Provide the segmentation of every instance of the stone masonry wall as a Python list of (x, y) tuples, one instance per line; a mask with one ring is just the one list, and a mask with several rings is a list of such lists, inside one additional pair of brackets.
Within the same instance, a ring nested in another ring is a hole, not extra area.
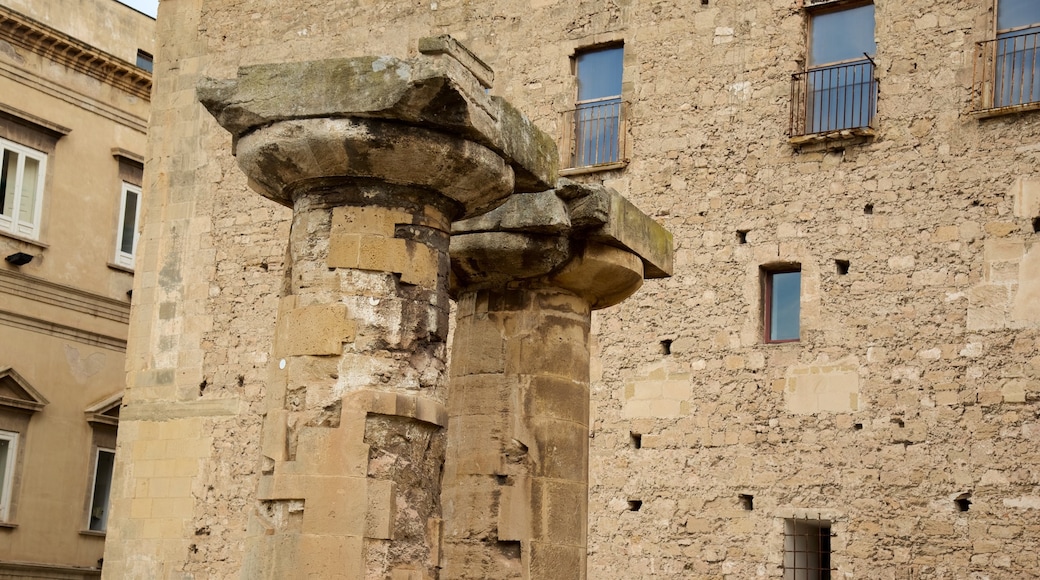
[[(113, 518), (106, 555), (105, 577), (234, 577), (241, 562), (247, 514), (255, 500), (264, 387), (282, 273), (289, 213), (252, 193), (230, 155), (230, 140), (194, 99), (199, 77), (230, 78), (240, 64), (371, 54), (413, 55), (419, 37), (450, 33), (496, 69), (493, 94), (504, 96), (548, 132), (561, 134), (560, 113), (574, 105), (571, 57), (577, 48), (624, 41), (624, 98), (628, 105), (628, 167), (573, 178), (611, 185), (676, 235), (676, 272), (592, 319), (600, 351), (593, 364), (588, 576), (600, 578), (782, 578), (784, 520), (806, 516), (832, 521), (832, 562), (844, 578), (1040, 578), (1040, 452), (1040, 237), (1033, 222), (1040, 212), (1040, 112), (981, 119), (968, 114), (974, 43), (991, 37), (993, 14), (990, 0), (876, 0), (877, 75), (880, 87), (875, 140), (796, 147), (787, 142), (790, 78), (804, 63), (806, 18), (797, 0), (600, 0), (374, 1), (162, 0), (147, 184), (150, 193), (134, 298), (129, 358), (130, 383), (121, 428)], [(760, 266), (784, 262), (802, 264), (801, 341), (762, 345)]]

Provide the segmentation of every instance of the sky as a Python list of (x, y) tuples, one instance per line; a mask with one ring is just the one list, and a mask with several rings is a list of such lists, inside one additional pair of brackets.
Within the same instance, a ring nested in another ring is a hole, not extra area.
[(152, 17), (156, 17), (157, 8), (159, 0), (118, 0), (118, 1)]

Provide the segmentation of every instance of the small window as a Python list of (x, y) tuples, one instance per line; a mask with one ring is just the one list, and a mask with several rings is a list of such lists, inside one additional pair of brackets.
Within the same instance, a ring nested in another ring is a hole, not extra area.
[(831, 546), (832, 535), (830, 522), (824, 520), (790, 519), (785, 521), (784, 562), (784, 580), (828, 580), (832, 579)]
[(94, 465), (94, 472), (88, 528), (93, 531), (105, 531), (107, 527), (115, 451), (113, 449), (97, 448)]
[(153, 56), (149, 53), (142, 50), (138, 50), (137, 55), (136, 66), (149, 72), (153, 72)]
[(17, 433), (5, 431), (0, 431), (0, 522), (8, 521), (13, 489), (14, 472), (18, 437)]
[(763, 271), (763, 288), (764, 340), (769, 343), (790, 342), (800, 340), (800, 288), (801, 272), (799, 267), (771, 270)]
[(810, 13), (808, 40), (808, 71), (794, 75), (792, 95), (792, 136), (798, 136), (867, 128), (871, 126), (876, 109), (877, 93), (873, 57), (876, 52), (874, 8), (873, 4), (862, 4), (850, 6), (846, 4), (837, 9), (822, 9)]
[(564, 125), (572, 128), (573, 140), (569, 148), (570, 158), (567, 166), (572, 168), (587, 167), (620, 162), (623, 153), (622, 104), (622, 75), (624, 50), (622, 45), (578, 53), (574, 60), (577, 89), (577, 99), (574, 111), (568, 111), (569, 122)]
[(134, 268), (136, 249), (139, 237), (138, 226), (139, 220), (141, 188), (124, 182), (122, 186), (119, 222), (117, 233), (117, 244), (115, 264), (129, 268)]
[(0, 138), (0, 151), (2, 155), (0, 162), (0, 230), (32, 239), (39, 238), (40, 223), (47, 155), (41, 152)]

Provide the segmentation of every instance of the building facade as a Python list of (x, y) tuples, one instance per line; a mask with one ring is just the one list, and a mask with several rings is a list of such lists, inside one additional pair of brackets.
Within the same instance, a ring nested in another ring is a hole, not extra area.
[(595, 314), (591, 413), (588, 577), (595, 578), (1040, 578), (1036, 538), (1040, 530), (1040, 120), (1035, 31), (1040, 15), (1029, 0), (800, 1), (796, 0), (383, 2), (163, 0), (159, 41), (144, 225), (114, 488), (106, 577), (235, 577), (242, 565), (247, 521), (260, 508), (255, 491), (263, 466), (260, 433), (278, 297), (283, 284), (289, 211), (252, 194), (231, 153), (231, 140), (195, 99), (201, 78), (233, 78), (241, 65), (363, 55), (414, 56), (419, 38), (449, 33), (495, 69), (491, 94), (503, 96), (559, 141), (563, 176), (613, 187), (675, 234), (675, 272), (670, 279), (650, 282), (627, 302)]
[(125, 353), (138, 226), (151, 80), (149, 58), (154, 49), (154, 20), (112, 0), (53, 1), (9, 0), (0, 3), (0, 227), (0, 266), (0, 578), (98, 578), (109, 516), (108, 500), (125, 371)]

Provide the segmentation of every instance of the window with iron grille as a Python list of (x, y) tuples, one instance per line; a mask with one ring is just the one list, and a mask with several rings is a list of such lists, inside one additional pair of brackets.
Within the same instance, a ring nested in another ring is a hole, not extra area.
[(973, 98), (973, 108), (978, 111), (998, 111), (1006, 109), (1040, 105), (1040, 35), (1040, 3), (1035, 0), (996, 0), (996, 21), (995, 38), (978, 43), (975, 66), (975, 88)]
[(875, 24), (873, 4), (860, 2), (830, 2), (817, 5), (809, 12), (807, 70), (793, 75), (792, 90), (791, 136), (795, 137), (871, 128), (874, 118), (878, 93), (873, 59), (876, 49), (874, 34)]
[(787, 519), (785, 523), (784, 552), (784, 580), (831, 580), (834, 569), (831, 563), (831, 543), (832, 537), (831, 524), (828, 520), (814, 519)]
[(563, 150), (567, 158), (563, 160), (566, 168), (583, 168), (617, 163), (621, 161), (624, 152), (622, 114), (622, 75), (624, 50), (623, 46), (613, 46), (605, 48), (580, 52), (574, 57), (574, 64), (577, 88), (577, 98), (574, 110), (565, 112), (564, 125), (566, 132)]

